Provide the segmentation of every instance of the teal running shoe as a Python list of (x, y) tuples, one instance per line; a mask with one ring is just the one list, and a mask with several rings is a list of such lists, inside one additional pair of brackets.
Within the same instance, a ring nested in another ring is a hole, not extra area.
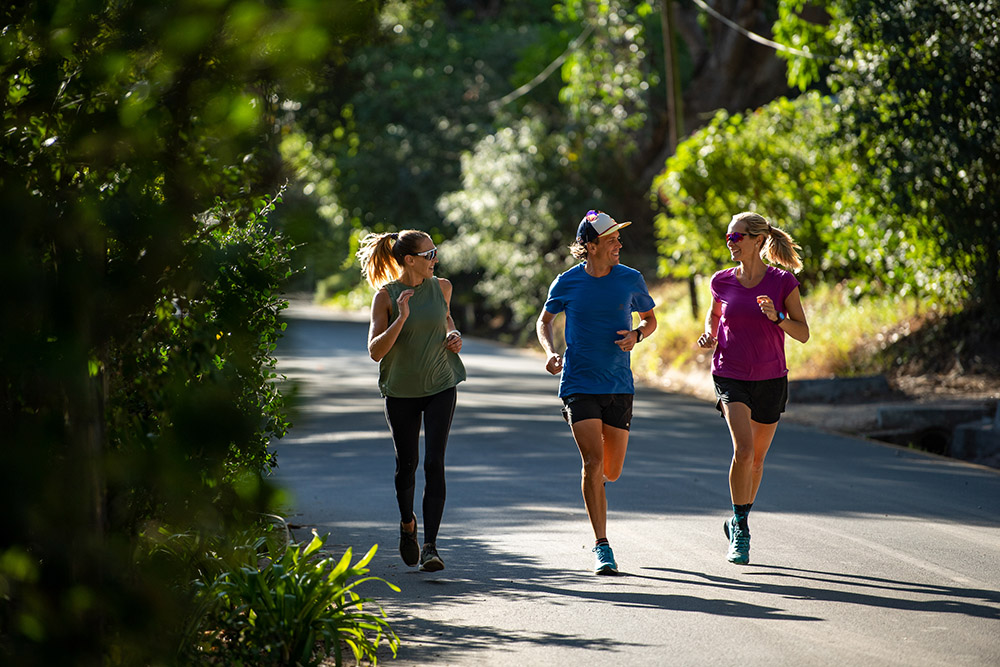
[(593, 550), (596, 556), (595, 569), (595, 574), (602, 575), (614, 575), (618, 574), (618, 569), (610, 545), (605, 542), (594, 547)]
[(730, 563), (745, 565), (749, 563), (750, 532), (742, 528), (734, 516), (725, 522), (724, 529), (726, 536), (730, 543), (727, 555), (727, 559)]

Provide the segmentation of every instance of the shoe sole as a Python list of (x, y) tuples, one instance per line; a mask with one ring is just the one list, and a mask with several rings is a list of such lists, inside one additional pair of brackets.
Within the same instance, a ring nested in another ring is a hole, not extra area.
[(595, 575), (614, 576), (619, 574), (618, 570), (610, 566), (606, 566), (595, 570)]
[(442, 560), (438, 559), (431, 559), (426, 562), (421, 564), (419, 570), (423, 572), (434, 572), (443, 570), (445, 566)]

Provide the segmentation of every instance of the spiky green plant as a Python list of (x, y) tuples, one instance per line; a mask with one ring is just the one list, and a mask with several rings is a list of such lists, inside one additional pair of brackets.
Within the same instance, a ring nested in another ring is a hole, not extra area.
[(354, 589), (368, 581), (381, 581), (398, 593), (399, 587), (377, 577), (367, 576), (369, 563), (377, 550), (376, 544), (352, 566), (352, 551), (349, 547), (339, 560), (320, 551), (327, 538), (315, 534), (308, 544), (294, 543), (268, 548), (269, 555), (261, 558), (254, 549), (237, 549), (215, 560), (215, 573), (203, 570), (206, 577), (195, 582), (195, 615), (182, 650), (183, 657), (205, 664), (250, 665), (316, 665), (331, 655), (338, 666), (343, 664), (344, 645), (350, 649), (359, 664), (363, 659), (377, 665), (377, 650), (384, 640), (395, 656), (400, 641), (389, 625), (380, 606), (376, 614), (363, 606), (374, 601), (358, 594)]

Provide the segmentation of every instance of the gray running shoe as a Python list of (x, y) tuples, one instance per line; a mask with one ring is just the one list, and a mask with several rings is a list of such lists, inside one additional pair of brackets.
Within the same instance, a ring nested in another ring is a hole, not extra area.
[(443, 561), (437, 553), (435, 544), (429, 543), (423, 546), (420, 555), (420, 566), (419, 570), (425, 572), (433, 572), (442, 570), (445, 568)]

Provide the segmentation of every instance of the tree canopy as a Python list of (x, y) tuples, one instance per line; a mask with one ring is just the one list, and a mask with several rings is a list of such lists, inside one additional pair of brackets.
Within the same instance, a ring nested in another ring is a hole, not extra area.
[(273, 492), (261, 479), (272, 462), (267, 443), (288, 428), (274, 379), (272, 351), (280, 330), (278, 289), (289, 273), (288, 246), (266, 220), (283, 183), (277, 146), (279, 110), (287, 97), (301, 95), (324, 70), (341, 66), (375, 26), (379, 4), (328, 0), (145, 3), (86, 0), (79, 2), (11, 2), (0, 11), (0, 74), (3, 84), (0, 184), (7, 234), (0, 256), (9, 315), (0, 344), (0, 429), (8, 446), (0, 489), (6, 507), (0, 551), (0, 587), (4, 592), (0, 654), (13, 664), (53, 664), (75, 655), (75, 664), (160, 662), (174, 653), (180, 601), (162, 572), (144, 571), (134, 558), (135, 539), (153, 526), (168, 524), (177, 529), (215, 529), (270, 507)]
[(840, 0), (827, 4), (829, 23), (825, 26), (803, 22), (796, 12), (805, 6), (804, 0), (789, 1), (776, 32), (784, 36), (800, 36), (796, 43), (808, 44), (814, 53), (830, 63), (826, 81), (820, 82), (821, 68), (803, 65), (801, 56), (782, 54), (791, 60), (790, 75), (799, 86), (824, 82), (836, 94), (840, 130), (837, 139), (851, 145), (855, 159), (867, 175), (860, 185), (880, 199), (893, 219), (890, 226), (933, 240), (938, 249), (922, 273), (937, 274), (931, 262), (941, 261), (959, 283), (931, 278), (927, 283), (954, 300), (986, 304), (1000, 303), (1000, 239), (996, 239), (1000, 206), (1000, 95), (994, 73), (1000, 69), (1000, 5), (994, 0), (968, 2), (951, 0), (917, 0), (905, 3), (885, 3), (872, 0)]

